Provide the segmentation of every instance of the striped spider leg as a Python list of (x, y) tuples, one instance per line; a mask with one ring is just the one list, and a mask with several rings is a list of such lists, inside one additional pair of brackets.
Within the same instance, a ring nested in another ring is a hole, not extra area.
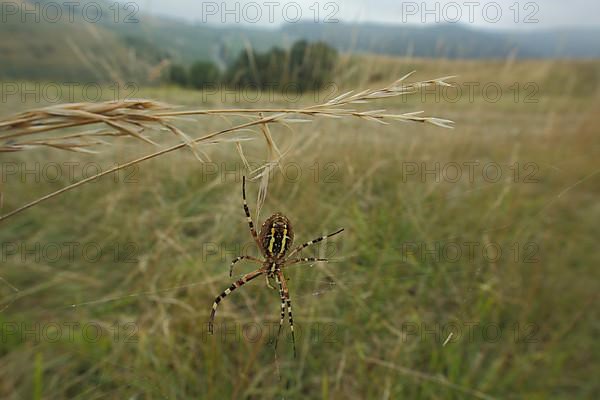
[[(277, 272), (276, 279), (280, 289), (281, 305), (281, 313), (279, 327), (275, 343), (275, 349), (277, 348), (278, 340), (281, 332), (285, 314), (285, 309), (287, 308), (294, 352), (294, 357), (296, 357), (296, 350), (294, 332), (292, 308), (291, 307), (291, 300), (287, 286), (287, 282), (282, 270), (280, 268)], [(281, 267), (281, 268), (300, 263), (307, 262), (327, 262), (330, 260), (323, 258), (304, 258), (290, 259), (291, 256), (299, 252), (305, 248), (311, 245), (338, 234), (344, 231), (343, 227), (337, 231), (310, 241), (303, 244), (291, 252), (288, 257), (286, 257)]]
[(248, 260), (261, 264), (263, 263), (263, 261), (254, 257), (248, 256), (238, 256), (238, 257), (234, 259), (230, 265), (230, 271), (229, 276), (232, 277), (234, 265), (238, 262), (245, 259)]
[[(344, 228), (342, 228), (337, 231), (324, 236), (322, 236), (307, 242), (299, 246), (291, 252), (287, 258), (289, 259), (291, 257), (305, 248), (312, 245), (322, 241), (327, 238), (331, 237), (340, 233), (344, 231)], [(315, 259), (302, 259), (300, 260), (307, 261), (318, 261)], [(322, 261), (326, 261), (324, 260), (319, 260)]]
[(282, 271), (278, 269), (276, 276), (276, 281), (279, 287), (281, 300), (281, 311), (279, 327), (277, 336), (275, 340), (275, 350), (276, 352), (279, 337), (282, 329), (283, 322), (285, 315), (285, 310), (287, 306), (287, 308), (290, 327), (292, 338), (293, 350), (294, 354), (294, 358), (296, 358), (296, 349), (294, 331), (293, 318), (291, 304), (291, 300), (289, 295), (289, 291), (287, 287), (287, 283)]
[(246, 196), (245, 185), (246, 183), (245, 176), (243, 176), (242, 183), (242, 190), (243, 206), (252, 237), (257, 245), (263, 256), (266, 256), (261, 242), (255, 229), (247, 203)]
[(262, 274), (264, 272), (261, 270), (257, 270), (245, 275), (240, 279), (236, 281), (228, 288), (223, 291), (215, 300), (212, 308), (208, 325), (209, 334), (213, 334), (213, 327), (214, 319), (217, 307), (220, 302), (228, 295), (233, 291), (242, 286), (248, 282)]

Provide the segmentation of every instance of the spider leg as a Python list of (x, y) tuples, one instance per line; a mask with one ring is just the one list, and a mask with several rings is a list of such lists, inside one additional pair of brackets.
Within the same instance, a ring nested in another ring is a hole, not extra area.
[(240, 256), (235, 259), (234, 259), (230, 265), (230, 272), (229, 276), (232, 277), (233, 270), (234, 264), (235, 264), (240, 261), (245, 259), (248, 260), (262, 264), (263, 262), (260, 260), (254, 257), (250, 256)]
[(243, 176), (242, 189), (243, 202), (243, 206), (251, 234), (259, 249), (264, 257), (264, 251), (262, 247), (252, 220), (250, 212), (247, 204), (245, 186), (245, 176)]
[(269, 275), (267, 274), (265, 274), (266, 286), (270, 289), (276, 290), (275, 289), (271, 284), (269, 279)]
[(342, 228), (337, 231), (310, 241), (303, 244), (299, 246), (291, 252), (288, 256), (288, 258), (292, 256), (307, 247), (311, 245), (319, 242), (327, 238), (331, 237), (340, 233), (344, 231), (344, 228)]
[(284, 264), (287, 266), (304, 262), (326, 262), (330, 261), (328, 259), (320, 258), (314, 258), (310, 257), (312, 258), (301, 258), (290, 260)]
[(228, 288), (215, 298), (209, 320), (208, 325), (209, 333), (213, 335), (213, 324), (216, 311), (219, 303), (228, 295), (233, 291), (260, 275), (265, 271), (260, 269), (253, 272), (249, 273), (245, 275), (240, 279), (236, 281)]
[(275, 339), (275, 351), (277, 350), (278, 340), (281, 333), (282, 328), (285, 315), (285, 308), (286, 304), (285, 301), (285, 297), (282, 284), (279, 275), (275, 274), (275, 278), (278, 285), (281, 303), (281, 311), (280, 318), (279, 327), (277, 335)]
[[(287, 287), (287, 283), (284, 276), (282, 271), (278, 269), (277, 274), (278, 280), (281, 286), (281, 290), (283, 294), (282, 301), (285, 300), (285, 305), (287, 305), (287, 308), (292, 339), (294, 355), (295, 359), (297, 354), (296, 349), (294, 331), (293, 318), (292, 313), (291, 300), (289, 295), (289, 291)], [(284, 306), (282, 303), (282, 307)]]

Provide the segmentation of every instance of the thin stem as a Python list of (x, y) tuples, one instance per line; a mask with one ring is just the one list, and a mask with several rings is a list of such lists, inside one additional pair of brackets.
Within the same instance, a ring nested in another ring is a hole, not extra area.
[[(147, 160), (149, 160), (174, 151), (182, 148), (188, 146), (188, 143), (181, 143), (147, 155), (109, 169), (50, 193), (44, 196), (22, 206), (0, 217), (1, 222), (34, 206), (68, 191), (104, 176), (132, 166)], [(191, 142), (198, 143), (207, 140), (219, 135), (256, 125), (272, 122), (276, 116), (270, 116), (254, 121), (232, 127), (211, 133), (200, 138), (195, 139)]]

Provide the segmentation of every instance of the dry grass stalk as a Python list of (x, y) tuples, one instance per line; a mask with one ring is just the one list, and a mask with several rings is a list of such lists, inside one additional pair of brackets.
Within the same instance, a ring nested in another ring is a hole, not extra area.
[[(227, 134), (246, 132), (260, 126), (268, 149), (267, 163), (250, 174), (261, 181), (258, 209), (265, 198), (269, 174), (278, 165), (283, 157), (271, 135), (268, 125), (276, 123), (288, 126), (292, 123), (309, 123), (312, 119), (301, 119), (297, 117), (355, 118), (387, 124), (392, 121), (419, 122), (447, 128), (452, 128), (452, 120), (421, 116), (421, 112), (390, 114), (383, 110), (370, 110), (362, 111), (347, 107), (356, 104), (366, 104), (372, 101), (417, 93), (421, 88), (429, 86), (450, 86), (445, 81), (448, 77), (413, 83), (404, 83), (411, 73), (382, 89), (368, 89), (358, 93), (347, 92), (325, 103), (302, 108), (231, 109), (174, 111), (172, 106), (150, 100), (128, 100), (99, 103), (77, 103), (56, 105), (18, 114), (0, 121), (0, 152), (11, 152), (29, 150), (41, 147), (50, 147), (62, 150), (81, 152), (93, 152), (90, 147), (108, 144), (104, 139), (111, 137), (131, 137), (153, 145), (157, 145), (146, 133), (165, 129), (180, 138), (182, 142), (115, 167), (51, 193), (1, 216), (0, 222), (44, 201), (103, 176), (188, 146), (201, 162), (207, 157), (198, 149), (198, 145), (234, 141), (243, 162), (248, 165), (239, 141), (248, 139), (233, 135), (227, 138)], [(180, 117), (192, 115), (220, 116), (241, 116), (249, 118), (249, 122), (236, 125), (193, 139), (177, 128), (172, 121)], [(101, 129), (52, 137), (48, 133), (68, 128), (81, 127), (93, 125), (104, 125)]]

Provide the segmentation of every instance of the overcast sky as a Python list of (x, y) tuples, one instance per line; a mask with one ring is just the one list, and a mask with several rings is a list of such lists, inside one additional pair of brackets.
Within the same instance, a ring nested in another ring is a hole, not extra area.
[(455, 1), (433, 0), (402, 1), (398, 0), (296, 0), (292, 1), (258, 0), (217, 0), (213, 1), (195, 0), (137, 0), (140, 10), (154, 14), (178, 17), (199, 23), (222, 24), (242, 24), (266, 27), (276, 27), (283, 23), (292, 23), (300, 18), (304, 20), (326, 22), (379, 22), (403, 24), (431, 24), (447, 22), (458, 22), (478, 28), (501, 29), (539, 29), (561, 27), (593, 27), (600, 28), (600, 0), (507, 0), (485, 1), (459, 0)]

